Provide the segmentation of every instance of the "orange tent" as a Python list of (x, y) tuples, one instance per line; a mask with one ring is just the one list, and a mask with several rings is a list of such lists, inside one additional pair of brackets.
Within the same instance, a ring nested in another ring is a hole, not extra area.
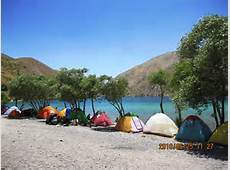
[(8, 116), (9, 119), (17, 119), (21, 117), (20, 111), (19, 113), (17, 110), (14, 110), (11, 112), (10, 113)]
[(45, 119), (49, 117), (49, 115), (53, 114), (57, 114), (58, 115), (59, 114), (58, 110), (57, 110), (54, 108), (50, 106), (48, 106), (44, 108), (39, 112), (37, 117), (43, 119)]

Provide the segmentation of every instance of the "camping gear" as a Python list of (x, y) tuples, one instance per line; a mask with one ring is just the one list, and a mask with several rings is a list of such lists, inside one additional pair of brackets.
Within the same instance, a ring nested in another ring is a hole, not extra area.
[(138, 117), (138, 114), (137, 114), (133, 112), (129, 112), (124, 115), (125, 116), (134, 116)]
[(36, 115), (36, 111), (34, 109), (30, 108), (26, 109), (25, 109), (21, 111), (21, 116), (24, 117), (34, 117), (32, 116)]
[(44, 108), (38, 113), (37, 117), (42, 119), (46, 119), (50, 116), (49, 115), (53, 114), (57, 114), (58, 116), (59, 113), (56, 109), (50, 106), (48, 106)]
[(67, 117), (65, 116), (71, 112), (71, 109), (69, 108), (65, 108), (58, 113), (58, 117), (60, 118)]
[(78, 119), (78, 123), (80, 124), (87, 125), (85, 124), (89, 123), (89, 121), (86, 116), (84, 112), (79, 109), (73, 109), (73, 111), (69, 110), (70, 111), (66, 111), (66, 118), (69, 120), (73, 120)]
[(21, 111), (17, 108), (19, 107), (14, 106), (10, 107), (7, 111), (5, 111), (4, 115), (8, 115), (6, 116), (11, 119), (16, 119), (21, 117)]
[(66, 108), (65, 108), (59, 112), (58, 116), (61, 118), (65, 117), (66, 115)]
[(178, 128), (174, 122), (165, 114), (161, 113), (157, 113), (150, 117), (150, 118), (146, 123), (143, 130), (144, 133), (151, 133), (160, 135), (165, 136), (172, 137), (177, 134), (178, 130)]
[(15, 110), (19, 112), (20, 113), (22, 112), (17, 108), (19, 107), (13, 106), (11, 107), (6, 111), (5, 112), (5, 113), (3, 114), (8, 115), (13, 111)]
[(100, 114), (94, 115), (90, 121), (90, 122), (96, 126), (108, 126), (112, 124), (112, 122), (109, 118), (106, 113), (102, 113)]
[(3, 105), (5, 104), (1, 105), (1, 115), (5, 113), (9, 108), (5, 105)]
[(46, 120), (46, 124), (53, 125), (57, 125), (59, 121), (58, 120), (58, 115), (56, 114), (51, 114), (51, 116), (50, 114)]
[(215, 129), (208, 142), (222, 145), (228, 145), (228, 122), (225, 122), (216, 129)]
[(195, 142), (204, 142), (208, 141), (209, 138), (211, 134), (211, 130), (210, 129), (198, 116), (194, 115), (190, 115), (183, 121), (176, 136), (176, 140), (182, 141)]
[[(86, 116), (84, 112), (82, 111), (78, 111), (76, 115), (76, 118), (77, 120), (78, 118), (79, 124), (87, 125), (85, 124), (89, 123), (89, 121)], [(75, 115), (76, 114), (72, 113), (71, 118), (74, 119), (75, 119)]]
[(120, 118), (117, 123), (115, 127), (116, 130), (126, 132), (139, 132), (143, 131), (144, 124), (138, 117), (134, 116), (124, 116)]
[(66, 117), (68, 120), (72, 120), (77, 119), (77, 112), (70, 110), (66, 112)]

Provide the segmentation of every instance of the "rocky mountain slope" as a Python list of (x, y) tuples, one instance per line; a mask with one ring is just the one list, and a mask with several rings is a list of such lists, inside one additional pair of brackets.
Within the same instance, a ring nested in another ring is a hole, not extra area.
[(178, 62), (178, 57), (176, 56), (176, 52), (169, 52), (158, 56), (154, 57), (151, 59), (124, 72), (118, 75), (118, 77), (123, 77), (127, 79), (129, 84), (129, 95), (134, 96), (147, 96), (152, 95), (156, 96), (159, 94), (159, 90), (157, 88), (151, 89), (151, 87), (149, 83), (148, 82), (148, 76), (150, 73), (159, 71), (161, 69), (165, 70), (169, 70), (172, 66), (174, 63)]
[(8, 84), (16, 75), (25, 74), (34, 74), (47, 76), (51, 76), (56, 74), (56, 71), (51, 68), (48, 66), (35, 59), (27, 57), (19, 58), (13, 58), (7, 55), (2, 53), (1, 56), (1, 83)]

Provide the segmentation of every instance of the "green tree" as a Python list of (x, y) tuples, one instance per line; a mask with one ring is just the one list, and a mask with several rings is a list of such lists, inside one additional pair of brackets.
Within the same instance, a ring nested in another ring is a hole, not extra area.
[(84, 103), (83, 107), (84, 109), (85, 102), (87, 98), (83, 88), (82, 87), (83, 84), (81, 83), (84, 77), (85, 77), (85, 74), (88, 70), (86, 68), (80, 69), (72, 69), (62, 68), (58, 73), (56, 77), (57, 83), (58, 95), (57, 95), (59, 99), (69, 102), (72, 106), (72, 107), (79, 108), (81, 107), (80, 104), (82, 102)]
[(185, 103), (181, 97), (181, 92), (183, 85), (183, 81), (184, 77), (188, 76), (193, 73), (190, 71), (192, 70), (192, 66), (191, 62), (187, 61), (180, 61), (182, 62), (173, 65), (173, 69), (172, 74), (170, 74), (168, 81), (169, 81), (168, 84), (167, 88), (169, 95), (174, 103), (175, 103), (176, 111), (178, 114), (178, 118), (176, 119), (176, 123), (179, 127), (181, 125), (182, 121), (182, 116), (181, 112), (186, 108), (187, 108), (187, 104)]
[(155, 87), (158, 86), (160, 91), (160, 98), (161, 96), (160, 104), (161, 112), (164, 113), (163, 106), (163, 98), (166, 90), (167, 84), (167, 73), (165, 71), (161, 70), (157, 71), (159, 72), (154, 72), (149, 75), (148, 77), (149, 83), (153, 86), (151, 87)]
[(213, 114), (217, 125), (224, 123), (224, 102), (227, 95), (227, 72), (228, 50), (228, 21), (227, 17), (224, 17), (215, 15), (213, 16), (208, 16), (201, 19), (193, 28), (191, 32), (183, 37), (177, 52), (181, 62), (186, 61), (192, 65), (190, 74), (185, 76), (181, 78), (180, 83), (180, 98), (184, 101), (188, 103), (190, 107), (198, 109), (202, 106), (207, 106), (207, 104), (211, 103), (213, 107)]
[(10, 100), (6, 94), (5, 92), (1, 92), (1, 103), (2, 105), (7, 104)]
[(6, 84), (1, 84), (1, 91), (8, 91), (8, 88)]
[(20, 75), (14, 79), (10, 82), (9, 91), (9, 95), (15, 99), (20, 99), (24, 101), (25, 102), (29, 102), (32, 108), (37, 112), (42, 108), (48, 105), (49, 105), (49, 100), (53, 98), (54, 96), (55, 88), (53, 88), (55, 83), (54, 79), (48, 78), (43, 76), (31, 75)]
[(124, 109), (123, 104), (122, 98), (127, 95), (128, 89), (128, 84), (127, 80), (123, 78), (119, 78), (115, 79), (110, 78), (106, 80), (103, 80), (102, 83), (102, 92), (106, 100), (117, 110), (120, 115), (121, 118), (125, 113)]

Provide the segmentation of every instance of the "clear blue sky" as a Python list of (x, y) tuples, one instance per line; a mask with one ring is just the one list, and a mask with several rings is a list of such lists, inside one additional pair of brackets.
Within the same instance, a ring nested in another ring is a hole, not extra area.
[(191, 30), (192, 26), (203, 16), (217, 14), (227, 16), (227, 0), (2, 0), (2, 52), (14, 57), (18, 57), (27, 56), (35, 58), (55, 69), (63, 67), (72, 68), (80, 68), (84, 67), (89, 68), (91, 74), (95, 74), (99, 75), (104, 74), (114, 76), (157, 55), (176, 49), (182, 36)]

